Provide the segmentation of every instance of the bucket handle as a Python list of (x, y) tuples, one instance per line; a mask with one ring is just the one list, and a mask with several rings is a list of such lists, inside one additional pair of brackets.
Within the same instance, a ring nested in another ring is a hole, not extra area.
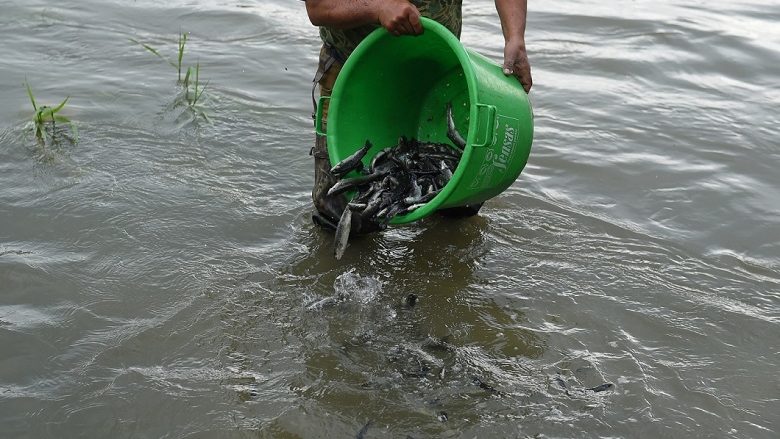
[(330, 96), (320, 96), (316, 109), (315, 128), (316, 133), (321, 136), (325, 136), (326, 134), (322, 127), (323, 117), (323, 109), (324, 105), (323, 105), (326, 101), (330, 100)]
[(475, 141), (472, 145), (474, 147), (484, 147), (492, 143), (494, 135), (494, 131), (496, 123), (496, 107), (493, 105), (476, 103), (477, 111), (477, 131)]

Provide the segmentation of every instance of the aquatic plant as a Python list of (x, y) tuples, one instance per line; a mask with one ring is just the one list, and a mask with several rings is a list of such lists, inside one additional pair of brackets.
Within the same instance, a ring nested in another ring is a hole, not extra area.
[(32, 119), (36, 138), (41, 145), (45, 145), (48, 139), (51, 143), (56, 139), (57, 133), (56, 123), (60, 122), (68, 125), (72, 136), (68, 139), (74, 144), (77, 142), (78, 134), (76, 126), (69, 118), (58, 114), (64, 107), (71, 96), (66, 97), (61, 103), (54, 107), (44, 105), (40, 106), (36, 103), (35, 97), (29, 82), (25, 80), (26, 89), (35, 113)]
[(162, 59), (177, 70), (177, 82), (182, 88), (182, 92), (173, 105), (175, 107), (185, 104), (192, 112), (208, 121), (210, 121), (204, 110), (197, 105), (205, 90), (208, 83), (201, 85), (199, 76), (200, 68), (199, 61), (194, 67), (190, 66), (186, 67), (184, 78), (182, 80), (182, 70), (186, 44), (188, 40), (188, 34), (180, 31), (177, 46), (177, 55), (175, 61), (167, 58), (161, 54), (158, 50), (151, 46), (134, 39), (130, 39), (130, 41), (141, 46), (149, 52)]
[(182, 92), (173, 104), (173, 107), (186, 106), (196, 117), (199, 116), (208, 122), (211, 122), (205, 111), (197, 104), (203, 94), (208, 83), (201, 86), (199, 76), (200, 66), (198, 61), (195, 67), (188, 67), (186, 71), (184, 80), (181, 82), (182, 88)]
[[(180, 31), (179, 35), (178, 48), (177, 68), (178, 74), (178, 81), (181, 82), (181, 68), (184, 51), (187, 39), (187, 34)], [(190, 69), (188, 67), (187, 73), (189, 74)]]
[[(153, 54), (165, 61), (175, 68), (177, 67), (177, 65), (158, 52), (156, 49), (149, 45), (141, 42), (135, 39), (130, 38), (130, 41), (141, 46), (148, 51)], [(183, 51), (183, 46), (181, 46), (181, 50)]]
[[(189, 67), (187, 69), (183, 83), (183, 87), (185, 91), (185, 99), (190, 107), (194, 107), (203, 94), (208, 83), (204, 84), (200, 88), (199, 75), (199, 62), (197, 62), (195, 68)], [(194, 71), (194, 81), (190, 82), (190, 78), (193, 71)], [(191, 84), (193, 88), (192, 93), (190, 89)]]

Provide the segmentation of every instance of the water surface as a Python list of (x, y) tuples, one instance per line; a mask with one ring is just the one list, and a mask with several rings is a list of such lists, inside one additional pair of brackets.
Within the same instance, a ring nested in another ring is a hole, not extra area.
[[(513, 187), (487, 203), (478, 217), (457, 221), (435, 218), (354, 240), (340, 262), (331, 257), (332, 237), (310, 224), (312, 122), (309, 90), (320, 43), (299, 1), (0, 1), (0, 298), (0, 436), (17, 438), (76, 437), (354, 437), (368, 423), (365, 437), (777, 437), (780, 427), (780, 345), (780, 177), (777, 171), (780, 88), (780, 7), (774, 2), (531, 2), (526, 36), (534, 77), (535, 140), (528, 166)], [(184, 64), (200, 63), (200, 78), (208, 85), (199, 105), (211, 122), (181, 106), (175, 70), (130, 39), (141, 41), (173, 58), (179, 31), (189, 32)], [(33, 135), (25, 78), (41, 103), (52, 105), (71, 97), (62, 113), (78, 123), (79, 140), (40, 147)], [(466, 1), (463, 40), (466, 45), (500, 62), (503, 41), (492, 1)], [(420, 298), (414, 308), (403, 304), (409, 293)]]

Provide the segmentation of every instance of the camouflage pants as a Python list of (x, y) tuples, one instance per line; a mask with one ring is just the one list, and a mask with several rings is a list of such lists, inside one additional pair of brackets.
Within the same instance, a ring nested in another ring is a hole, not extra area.
[[(315, 144), (310, 153), (314, 156), (314, 186), (312, 192), (313, 205), (325, 223), (336, 224), (346, 206), (347, 202), (345, 196), (327, 197), (327, 191), (336, 183), (336, 178), (329, 172), (331, 167), (328, 153), (326, 136), (316, 135)], [(315, 87), (319, 84), (320, 96), (330, 96), (337, 77), (343, 65), (334, 57), (324, 45), (320, 53), (318, 70), (314, 79)], [(322, 127), (325, 131), (327, 127), (327, 117), (329, 105), (329, 101), (324, 101), (322, 111)], [(312, 96), (316, 110), (316, 103), (313, 89)]]

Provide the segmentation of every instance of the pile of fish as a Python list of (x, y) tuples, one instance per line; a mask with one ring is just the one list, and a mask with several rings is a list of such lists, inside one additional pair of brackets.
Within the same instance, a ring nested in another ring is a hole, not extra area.
[[(346, 248), (353, 221), (361, 221), (361, 230), (383, 230), (396, 215), (406, 214), (421, 207), (434, 198), (450, 180), (460, 160), (466, 142), (455, 128), (451, 105), (447, 104), (447, 135), (456, 147), (442, 143), (427, 143), (401, 137), (397, 145), (384, 148), (373, 157), (367, 168), (361, 161), (373, 145), (368, 141), (359, 150), (332, 167), (330, 171), (338, 180), (328, 191), (327, 196), (337, 196), (348, 191), (356, 191), (342, 214), (336, 230), (334, 252), (337, 259), (342, 257)], [(360, 171), (360, 176), (344, 178), (351, 171)]]

